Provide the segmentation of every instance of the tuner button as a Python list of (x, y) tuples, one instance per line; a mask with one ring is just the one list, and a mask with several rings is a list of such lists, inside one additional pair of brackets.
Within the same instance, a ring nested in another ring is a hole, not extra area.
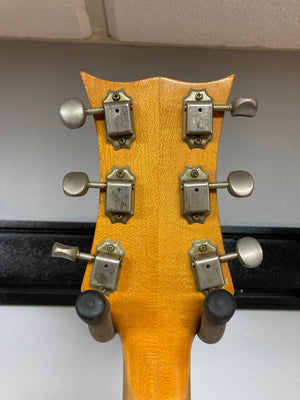
[(67, 259), (71, 261), (75, 261), (77, 259), (79, 251), (79, 248), (77, 247), (70, 246), (61, 244), (57, 242), (53, 245), (52, 252), (52, 257), (58, 257)]
[(255, 239), (251, 237), (245, 237), (238, 240), (236, 246), (237, 257), (242, 265), (248, 268), (254, 268), (260, 265), (263, 259), (263, 253), (262, 248), (259, 242)]
[(85, 107), (81, 100), (77, 98), (68, 98), (61, 103), (60, 108), (60, 117), (65, 126), (72, 129), (80, 128), (85, 123), (86, 117)]
[(73, 197), (78, 196), (82, 196), (86, 194), (89, 188), (89, 178), (87, 174), (83, 172), (71, 172), (67, 174), (66, 174), (63, 180), (63, 184), (62, 185), (64, 193), (68, 196), (72, 196)]
[(227, 179), (228, 185), (228, 190), (232, 196), (237, 197), (247, 197), (251, 195), (254, 189), (254, 182), (253, 178), (251, 174), (245, 171), (234, 171), (229, 174)]
[(258, 104), (257, 99), (253, 98), (236, 98), (232, 101), (231, 106), (231, 112), (232, 116), (246, 116), (251, 117), (255, 116), (257, 112)]

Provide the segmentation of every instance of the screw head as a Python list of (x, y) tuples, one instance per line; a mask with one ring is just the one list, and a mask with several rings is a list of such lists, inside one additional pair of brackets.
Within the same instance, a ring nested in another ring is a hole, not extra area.
[(118, 141), (120, 145), (124, 145), (126, 141), (126, 139), (122, 136), (120, 137), (119, 137)]
[(121, 213), (117, 213), (115, 216), (117, 220), (121, 220), (122, 219), (124, 215)]
[(197, 145), (201, 145), (202, 141), (202, 138), (201, 137), (198, 137), (194, 138), (194, 144)]
[(120, 99), (120, 94), (118, 92), (114, 92), (112, 96), (113, 101), (119, 101)]
[(123, 178), (125, 174), (124, 175), (124, 171), (120, 169), (121, 170), (118, 170), (116, 174), (118, 178)]
[(204, 252), (207, 251), (207, 246), (204, 244), (200, 245), (199, 248), (200, 252)]
[(195, 169), (191, 171), (190, 174), (192, 178), (196, 178), (199, 174), (197, 170), (196, 171)]
[(193, 214), (192, 218), (194, 219), (192, 220), (199, 221), (201, 217), (200, 214), (196, 213), (194, 214)]
[(110, 244), (110, 245), (107, 246), (107, 251), (111, 253), (113, 252), (115, 248), (114, 247), (114, 246)]
[(195, 94), (195, 99), (199, 101), (200, 100), (203, 98), (203, 94), (199, 92)]

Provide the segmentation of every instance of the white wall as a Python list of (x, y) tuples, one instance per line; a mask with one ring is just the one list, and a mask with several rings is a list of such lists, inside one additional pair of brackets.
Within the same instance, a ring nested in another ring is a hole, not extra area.
[(180, 48), (112, 46), (33, 42), (1, 41), (0, 46), (1, 61), (0, 66), (1, 91), (0, 102), (1, 155), (0, 159), (1, 179), (0, 219), (78, 221), (96, 221), (98, 191), (91, 191), (82, 198), (68, 199), (61, 190), (61, 182), (65, 173), (74, 170), (87, 172), (91, 179), (97, 179), (99, 174), (98, 152), (96, 134), (93, 119), (89, 118), (85, 126), (79, 130), (71, 131), (64, 127), (58, 118), (58, 108), (62, 99), (71, 96), (79, 96), (88, 104), (79, 73), (83, 70), (108, 80), (131, 80), (160, 75), (190, 81), (204, 81), (213, 80), (235, 73), (237, 78), (232, 91), (231, 99), (237, 96), (256, 96), (259, 101), (259, 113), (254, 119), (236, 118), (226, 115), (221, 136), (218, 169), (218, 178), (223, 180), (232, 169), (245, 169), (252, 173), (255, 179), (256, 187), (254, 194), (246, 199), (234, 199), (225, 191), (219, 191), (220, 220), (223, 225), (300, 226), (299, 197), (300, 137), (299, 88), (300, 53), (214, 50)]
[[(223, 191), (219, 196), (220, 217), (222, 225), (299, 226), (299, 158), (300, 140), (299, 86), (300, 53), (287, 53), (142, 47), (128, 47), (4, 41), (0, 43), (0, 91), (1, 175), (0, 219), (23, 220), (95, 221), (97, 210), (97, 195), (95, 191), (80, 199), (65, 198), (60, 187), (63, 175), (72, 170), (85, 170), (92, 179), (97, 179), (99, 172), (97, 143), (94, 125), (91, 118), (81, 130), (70, 131), (60, 123), (57, 112), (60, 101), (65, 97), (78, 96), (87, 102), (79, 74), (80, 69), (109, 80), (130, 80), (160, 75), (191, 81), (204, 81), (217, 79), (232, 73), (237, 75), (231, 98), (238, 96), (257, 96), (260, 104), (259, 113), (255, 119), (233, 119), (226, 114), (221, 138), (218, 169), (218, 177), (223, 180), (232, 169), (247, 169), (255, 176), (256, 191), (250, 199), (235, 200)], [(106, 345), (100, 345), (90, 339), (87, 329), (77, 317), (73, 308), (37, 307), (0, 307), (0, 398), (4, 400), (71, 399), (121, 399), (122, 373), (121, 349), (118, 337)], [(237, 311), (221, 344), (207, 346), (196, 340), (192, 351), (192, 400), (202, 399), (261, 400), (299, 399), (299, 318), (297, 312)]]
[[(0, 332), (0, 396), (1, 400), (63, 400), (67, 399), (78, 400), (122, 400), (122, 351), (118, 335), (110, 343), (100, 344), (91, 338), (85, 325), (79, 319), (72, 308), (64, 307), (1, 307), (0, 312), (1, 327)], [(217, 399), (232, 400), (298, 400), (300, 391), (299, 337), (300, 333), (299, 315), (295, 312), (261, 311), (237, 311), (230, 323), (221, 342), (215, 345), (206, 345), (196, 338), (193, 345), (192, 354), (192, 400), (213, 400)]]

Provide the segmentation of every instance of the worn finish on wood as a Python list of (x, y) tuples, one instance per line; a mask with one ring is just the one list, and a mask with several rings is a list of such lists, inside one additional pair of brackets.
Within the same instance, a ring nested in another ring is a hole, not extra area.
[[(233, 81), (234, 76), (210, 83), (187, 83), (164, 78), (155, 78), (134, 82), (108, 82), (82, 72), (82, 78), (92, 107), (99, 107), (108, 90), (117, 90), (123, 88), (133, 101), (137, 140), (133, 142), (130, 150), (124, 149), (117, 151), (107, 142), (103, 121), (95, 117), (100, 152), (100, 181), (104, 181), (107, 173), (116, 165), (122, 167), (128, 166), (136, 177), (135, 204), (135, 214), (126, 225), (111, 223), (104, 213), (104, 195), (100, 193), (99, 211), (92, 250), (106, 238), (120, 241), (126, 252), (119, 287), (109, 298), (113, 321), (122, 341), (124, 357), (124, 399), (129, 400), (169, 399), (190, 400), (190, 351), (193, 338), (199, 327), (203, 294), (196, 290), (188, 255), (193, 240), (199, 240), (207, 237), (218, 246), (220, 253), (224, 252), (218, 214), (216, 192), (211, 193), (211, 214), (204, 225), (197, 224), (189, 225), (180, 213), (179, 185), (178, 178), (186, 165), (202, 165), (212, 181), (216, 181), (217, 152), (223, 114), (216, 114), (213, 123), (213, 139), (205, 150), (199, 149), (190, 150), (182, 138), (182, 100), (191, 89), (205, 89), (217, 104), (226, 104)], [(227, 264), (222, 263), (227, 290), (234, 292)], [(90, 289), (89, 282), (92, 264), (88, 263), (82, 286), (82, 291)]]

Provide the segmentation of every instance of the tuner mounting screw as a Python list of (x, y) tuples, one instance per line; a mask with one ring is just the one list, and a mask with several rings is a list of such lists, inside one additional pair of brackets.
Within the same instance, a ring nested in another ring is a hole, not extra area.
[(111, 253), (113, 252), (115, 248), (114, 247), (113, 245), (108, 245), (107, 247), (107, 251)]
[(207, 246), (205, 245), (200, 245), (199, 248), (200, 251), (203, 252), (207, 251)]
[(190, 174), (192, 178), (194, 178), (198, 177), (199, 174), (197, 170), (195, 169), (193, 170), (192, 170)]
[(114, 101), (119, 101), (120, 99), (120, 94), (118, 92), (114, 92), (116, 93), (113, 93), (112, 98)]
[(203, 98), (203, 94), (199, 92), (197, 92), (195, 96), (196, 101), (197, 100), (201, 100)]
[(194, 141), (195, 145), (201, 145), (202, 141), (201, 137), (196, 137), (195, 139), (194, 137)]
[(115, 216), (115, 217), (117, 220), (121, 220), (122, 219), (124, 215), (121, 213), (117, 213)]
[(124, 171), (120, 169), (121, 170), (116, 171), (118, 172), (116, 173), (118, 178), (123, 178), (124, 176)]
[(119, 137), (118, 142), (120, 143), (118, 144), (124, 145), (126, 141), (127, 140), (123, 137)]
[(193, 220), (197, 221), (200, 220), (201, 217), (200, 214), (196, 213), (194, 215), (193, 213), (193, 217), (192, 215)]

